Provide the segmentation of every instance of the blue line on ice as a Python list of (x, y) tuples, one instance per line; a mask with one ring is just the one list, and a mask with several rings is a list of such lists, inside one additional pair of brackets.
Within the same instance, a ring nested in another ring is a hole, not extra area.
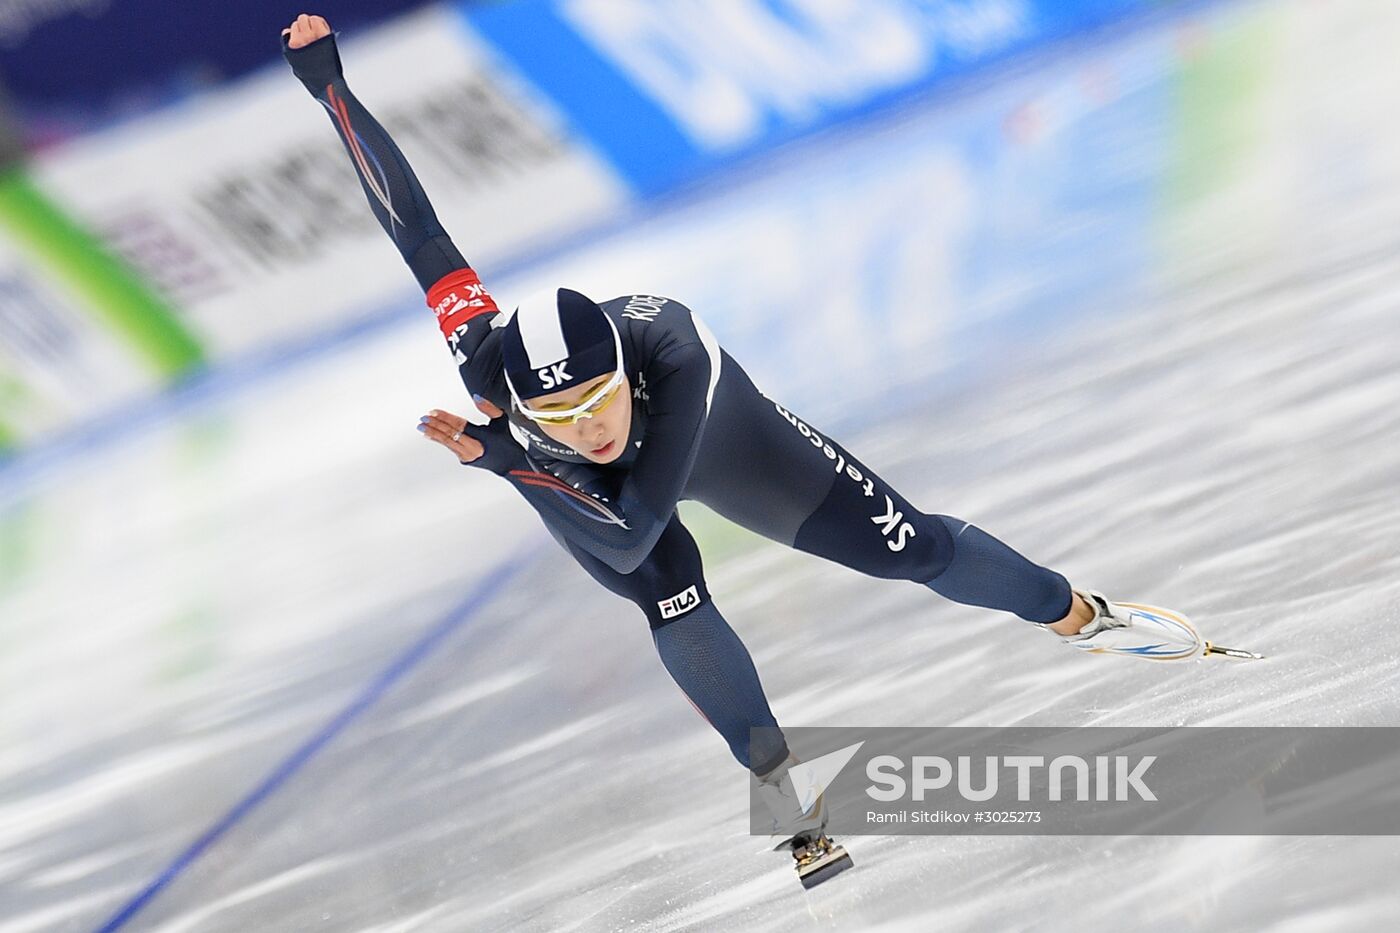
[(473, 618), (513, 579), (530, 564), (530, 555), (540, 553), (533, 543), (488, 570), (480, 584), (421, 637), (394, 660), (337, 715), (272, 770), (257, 787), (236, 804), (219, 820), (203, 833), (137, 894), (98, 929), (98, 933), (110, 933), (123, 927), (157, 895), (198, 859), (222, 836), (280, 788), (347, 726), (377, 702), (397, 681), (431, 655), (448, 636)]

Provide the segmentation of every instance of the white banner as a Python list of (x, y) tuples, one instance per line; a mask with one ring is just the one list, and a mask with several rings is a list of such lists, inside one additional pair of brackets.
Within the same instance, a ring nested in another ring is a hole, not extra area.
[[(34, 171), (39, 184), (129, 261), (176, 305), (215, 363), (229, 355), (322, 332), (338, 323), (415, 300), (415, 282), (373, 217), (328, 116), (283, 66), (227, 89), (76, 143), (46, 158)], [(469, 261), (491, 263), (526, 249), (545, 234), (557, 235), (619, 205), (625, 196), (610, 169), (568, 139), (549, 113), (489, 70), (489, 58), (452, 11), (430, 8), (340, 43), (348, 81), (364, 104), (383, 122), (412, 163), (445, 226)]]
[(159, 377), (85, 307), (81, 298), (70, 293), (55, 277), (46, 275), (30, 254), (10, 242), (0, 232), (0, 425), (20, 443), (66, 423), (94, 420), (102, 411), (158, 387)]

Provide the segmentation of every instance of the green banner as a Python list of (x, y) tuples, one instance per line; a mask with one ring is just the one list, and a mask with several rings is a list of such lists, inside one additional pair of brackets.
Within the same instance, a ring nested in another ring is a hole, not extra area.
[(143, 283), (130, 268), (44, 196), (21, 171), (13, 170), (0, 175), (0, 225), (54, 277), (83, 299), (83, 306), (165, 379), (176, 377), (205, 362), (202, 344), (181, 324), (172, 308)]

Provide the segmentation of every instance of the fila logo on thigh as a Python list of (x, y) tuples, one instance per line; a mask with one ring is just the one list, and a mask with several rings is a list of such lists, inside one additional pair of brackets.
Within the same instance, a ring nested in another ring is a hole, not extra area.
[(669, 598), (658, 602), (660, 613), (663, 619), (671, 619), (687, 613), (698, 606), (700, 602), (696, 585), (692, 585), (683, 591)]

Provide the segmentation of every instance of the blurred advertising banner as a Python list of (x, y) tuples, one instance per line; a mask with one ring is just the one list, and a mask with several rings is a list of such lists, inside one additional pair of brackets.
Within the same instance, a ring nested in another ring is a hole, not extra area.
[[(324, 112), (281, 64), (244, 83), (124, 126), (85, 138), (40, 161), (37, 174), (44, 187), (170, 298), (215, 360), (285, 341), (302, 340), (388, 309), (422, 301), (415, 284), (364, 203), (364, 195)], [(452, 12), (431, 8), (341, 42), (349, 82), (407, 153), (450, 232), (473, 261), (497, 261), (551, 234), (618, 207), (623, 193), (608, 169), (568, 138), (548, 115), (494, 76)]]
[[(559, 259), (534, 278), (568, 282), (589, 294), (617, 294), (641, 288), (682, 299), (698, 312), (765, 390), (792, 401), (796, 411), (834, 431), (865, 404), (883, 409), (925, 397), (929, 386), (1015, 357), (1017, 341), (1035, 342), (1077, 315), (1131, 305), (1132, 294), (1157, 268), (1161, 234), (1177, 209), (1177, 180), (1207, 186), (1194, 164), (1217, 166), (1234, 155), (1210, 126), (1235, 127), (1256, 108), (1253, 73), (1239, 41), (1223, 42), (1196, 29), (1188, 46), (1178, 30), (1152, 30), (1074, 64), (996, 83), (967, 106), (900, 108), (852, 133), (824, 133), (818, 145), (787, 148), (777, 159), (785, 164), (776, 179), (761, 171), (743, 174), (724, 193), (674, 217), (664, 214), (649, 222), (646, 238), (629, 240), (625, 254), (605, 243)], [(1179, 91), (1187, 85), (1213, 109), (1208, 125)], [(804, 361), (838, 361), (844, 376), (840, 393), (831, 392), (830, 368)], [(1232, 21), (1231, 32), (1250, 34), (1256, 27)], [(1231, 86), (1219, 77), (1222, 62), (1229, 62)], [(821, 164), (819, 173), (801, 169), (808, 162)]]
[(165, 378), (198, 361), (200, 351), (175, 328), (166, 329), (159, 304), (147, 303), (141, 289), (95, 244), (63, 222), (63, 217), (46, 204), (17, 170), (0, 175), (0, 450), (65, 424), (90, 418), (116, 401), (159, 388)]
[(460, 8), (475, 29), (567, 114), (571, 122), (641, 194), (654, 193), (727, 160), (872, 109), (898, 97), (1038, 45), (1116, 21), (1131, 13), (1174, 5), (1145, 0), (733, 0), (518, 0), (491, 4), (464, 2)]
[[(607, 222), (646, 223), (646, 198), (804, 133), (820, 130), (1013, 54), (1165, 4), (1133, 0), (723, 0), (507, 0), (432, 6), (340, 37), (348, 80), (407, 153), (446, 227), (475, 266), (500, 270)], [(736, 219), (721, 209), (712, 228), (693, 217), (680, 250), (659, 230), (656, 256), (632, 255), (629, 268), (648, 270), (645, 286), (711, 307), (737, 349), (780, 336), (815, 352), (829, 340), (852, 353), (848, 315), (857, 306), (881, 336), (868, 351), (909, 353), (943, 330), (1082, 299), (1090, 283), (1066, 279), (1064, 257), (1086, 248), (1114, 249), (1125, 276), (1143, 267), (1157, 188), (1172, 154), (1174, 50), (1157, 41), (1115, 53), (1092, 73), (998, 90), (994, 116), (950, 115), (918, 133), (932, 149), (880, 156), (880, 171), (852, 170), (844, 181), (760, 199)], [(373, 218), (340, 143), (321, 109), (279, 62), (239, 82), (47, 150), (29, 169), (20, 207), (47, 204), (66, 226), (124, 262), (128, 299), (84, 318), (136, 363), (125, 377), (93, 369), (97, 400), (69, 417), (94, 419), (204, 364), (219, 366), (318, 342), (423, 299)], [(67, 284), (48, 281), (62, 249), (37, 262), (32, 243), (9, 260), (34, 290), (102, 296), (93, 283), (118, 275), (100, 261), (67, 261)], [(815, 307), (806, 256), (840, 256)], [(1083, 183), (1085, 164), (1119, 176), (1110, 205)], [(747, 261), (781, 229), (791, 263)], [(765, 297), (761, 314), (738, 306), (748, 294)], [(781, 323), (801, 314), (801, 329)]]
[[(0, 84), (9, 86), (31, 142), (54, 142), (178, 101), (242, 75), (277, 58), (276, 31), (303, 8), (277, 0), (240, 0), (233, 2), (147, 0), (0, 0)], [(326, 6), (338, 28), (356, 30), (423, 4), (425, 0), (338, 0)]]
[(42, 432), (92, 415), (118, 399), (152, 390), (201, 363), (202, 349), (178, 322), (172, 309), (120, 260), (33, 184), (22, 163), (23, 154), (5, 94), (0, 93), (0, 453)]

